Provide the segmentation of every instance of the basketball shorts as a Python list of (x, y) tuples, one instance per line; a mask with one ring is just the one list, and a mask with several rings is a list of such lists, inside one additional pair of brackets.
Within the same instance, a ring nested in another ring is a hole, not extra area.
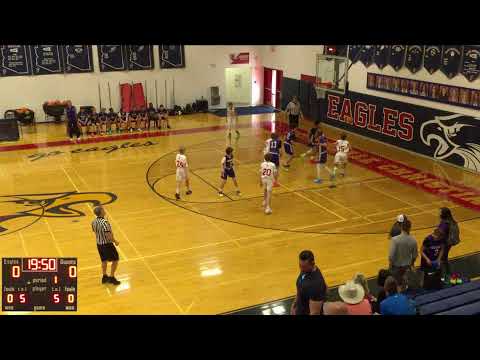
[(325, 164), (327, 161), (327, 153), (324, 153), (320, 155), (318, 163), (321, 164)]
[(236, 123), (235, 119), (227, 119), (227, 130), (230, 131), (235, 129), (236, 127)]
[(271, 157), (271, 162), (273, 162), (278, 168), (279, 166), (279, 156), (278, 154), (270, 153)]
[(227, 180), (228, 177), (233, 178), (235, 178), (235, 173), (233, 168), (229, 169), (223, 169), (223, 171), (221, 173), (221, 177), (223, 180)]
[(102, 262), (107, 261), (117, 261), (119, 260), (119, 256), (117, 251), (113, 243), (106, 243), (108, 244), (100, 245), (97, 244), (97, 247), (100, 258)]
[(264, 189), (265, 189), (270, 192), (272, 191), (273, 185), (273, 179), (269, 178), (262, 178), (262, 182)]
[(284, 145), (284, 149), (286, 153), (286, 154), (294, 156), (292, 155), (294, 155), (294, 151), (293, 144), (285, 142)]
[(346, 164), (348, 160), (348, 157), (346, 153), (342, 152), (338, 152), (335, 154), (334, 163), (337, 164)]
[(299, 123), (299, 115), (294, 115), (290, 114), (289, 117), (289, 124), (291, 128), (293, 126), (298, 127)]
[(179, 181), (183, 181), (187, 179), (188, 179), (187, 173), (186, 170), (178, 168), (176, 172), (176, 180)]

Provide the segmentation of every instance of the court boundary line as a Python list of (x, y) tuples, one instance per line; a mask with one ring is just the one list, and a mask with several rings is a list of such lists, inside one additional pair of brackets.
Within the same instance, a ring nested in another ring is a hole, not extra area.
[[(281, 229), (249, 224), (238, 222), (233, 220), (229, 220), (206, 214), (200, 212), (189, 208), (183, 205), (179, 202), (165, 196), (156, 191), (155, 186), (160, 179), (158, 177), (153, 184), (150, 182), (149, 173), (154, 166), (163, 158), (175, 152), (176, 150), (166, 153), (156, 160), (151, 163), (145, 174), (146, 183), (156, 195), (173, 205), (201, 216), (206, 216), (210, 218), (240, 225), (248, 226), (265, 230), (310, 234), (331, 235), (367, 235), (388, 234), (388, 231), (376, 232), (318, 232), (300, 231), (285, 229)], [(375, 180), (377, 181), (390, 179), (394, 181), (398, 179), (382, 172), (376, 171), (358, 161), (350, 161), (355, 165), (375, 173), (376, 172), (383, 176)], [(374, 157), (385, 160), (389, 160), (379, 156), (373, 155), (362, 150), (355, 150), (360, 153), (362, 152)], [(463, 220), (458, 222), (464, 222), (479, 219), (480, 215), (479, 216)], [(430, 226), (428, 227), (413, 229), (415, 231), (430, 229), (436, 226)], [(197, 144), (204, 144), (218, 140), (218, 138), (203, 142)], [(423, 190), (423, 188), (414, 187), (418, 190)], [(224, 153), (216, 148), (214, 149), (218, 152)], [(434, 193), (432, 195), (443, 198)], [(171, 173), (163, 177), (172, 175)], [(450, 201), (455, 203), (455, 201), (448, 199)], [(411, 183), (407, 183), (407, 185), (412, 185)], [(220, 202), (211, 202), (214, 203), (222, 203)], [(238, 200), (246, 200), (244, 198)], [(318, 190), (322, 189), (320, 186)], [(197, 145), (196, 143), (191, 146)], [(185, 202), (183, 203), (187, 204), (189, 203)], [(281, 122), (279, 123), (286, 124)]]

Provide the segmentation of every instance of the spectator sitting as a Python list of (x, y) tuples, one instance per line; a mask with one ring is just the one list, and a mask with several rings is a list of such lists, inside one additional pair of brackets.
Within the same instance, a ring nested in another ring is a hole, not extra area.
[(380, 291), (378, 292), (376, 301), (372, 303), (372, 309), (374, 313), (380, 313), (380, 304), (387, 296), (384, 289), (385, 281), (390, 275), (391, 277), (391, 273), (389, 270), (385, 269), (381, 269), (378, 274), (377, 279), (377, 284), (380, 288)]
[(407, 220), (407, 219), (406, 215), (402, 214), (401, 214), (399, 215), (398, 215), (395, 223), (393, 224), (391, 229), (389, 233), (389, 239), (390, 239), (401, 234), (401, 227), (405, 220)]
[(345, 285), (340, 286), (338, 292), (340, 297), (346, 304), (348, 311), (348, 315), (372, 315), (372, 310), (371, 306), (369, 302), (365, 297), (365, 292), (362, 286), (358, 284), (353, 281), (347, 281)]
[(371, 304), (376, 301), (376, 299), (371, 293), (368, 284), (368, 282), (364, 275), (360, 273), (357, 273), (354, 278), (353, 280), (355, 283), (361, 285), (364, 290), (365, 294), (364, 296), (369, 302)]
[(323, 315), (349, 315), (348, 308), (346, 304), (343, 302), (340, 301), (336, 302), (325, 302), (323, 306)]
[(386, 279), (384, 288), (387, 298), (380, 303), (380, 313), (383, 315), (415, 315), (416, 313), (415, 307), (413, 301), (408, 299), (406, 295), (400, 293), (400, 288), (397, 282), (394, 277), (390, 276)]

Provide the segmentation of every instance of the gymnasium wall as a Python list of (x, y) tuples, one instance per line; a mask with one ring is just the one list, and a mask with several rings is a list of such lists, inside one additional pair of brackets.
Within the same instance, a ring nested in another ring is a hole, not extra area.
[(321, 45), (310, 46), (296, 45), (281, 45), (279, 46), (261, 46), (260, 53), (263, 66), (284, 71), (283, 76), (289, 78), (296, 79), (300, 79), (301, 74), (313, 75), (314, 76), (316, 72), (316, 53), (323, 53), (323, 46)]
[(441, 84), (457, 86), (469, 88), (480, 89), (480, 78), (470, 83), (461, 73), (449, 80), (439, 69), (433, 74), (429, 74), (427, 70), (422, 67), (417, 73), (413, 74), (405, 67), (401, 68), (399, 71), (395, 71), (392, 67), (388, 65), (381, 70), (374, 63), (367, 68), (358, 60), (351, 68), (348, 75), (349, 85), (349, 90), (370, 95), (417, 105), (471, 116), (480, 116), (479, 111), (472, 109), (461, 107), (405, 96), (367, 89), (367, 73), (372, 73), (430, 82)]
[[(219, 86), (221, 101), (220, 106), (225, 106), (225, 67), (252, 67), (254, 73), (256, 66), (258, 74), (261, 63), (258, 55), (259, 47), (251, 46), (185, 46), (185, 57), (186, 67), (182, 69), (160, 69), (158, 46), (154, 45), (154, 52), (155, 69), (143, 71), (107, 72), (99, 72), (97, 47), (94, 45), (92, 50), (95, 72), (82, 74), (6, 77), (0, 77), (0, 117), (7, 110), (25, 106), (35, 111), (38, 123), (44, 121), (44, 116), (42, 105), (44, 101), (56, 99), (62, 100), (69, 99), (78, 107), (82, 105), (93, 105), (99, 107), (99, 83), (103, 107), (109, 108), (108, 83), (110, 83), (112, 106), (117, 111), (120, 106), (119, 83), (132, 82), (141, 82), (147, 85), (145, 89), (148, 101), (155, 103), (155, 80), (157, 80), (158, 98), (159, 104), (172, 105), (173, 81), (175, 81), (175, 104), (183, 106), (203, 97), (210, 101), (210, 86)], [(230, 65), (229, 53), (250, 52), (250, 64), (240, 65)], [(167, 81), (167, 101), (165, 97), (165, 81)], [(261, 104), (261, 98), (257, 97), (257, 104)]]

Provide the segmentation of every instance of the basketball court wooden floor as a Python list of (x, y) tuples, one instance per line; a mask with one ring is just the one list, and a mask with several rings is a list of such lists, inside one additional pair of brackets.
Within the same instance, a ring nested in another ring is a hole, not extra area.
[[(452, 257), (479, 251), (480, 212), (444, 194), (403, 181), (390, 170), (404, 166), (461, 188), (479, 189), (480, 181), (477, 175), (353, 135), (348, 136), (355, 150), (345, 178), (339, 180), (337, 189), (328, 188), (328, 170), (322, 175), (326, 182), (319, 185), (313, 183), (314, 168), (307, 159), (295, 158), (289, 172), (280, 170), (280, 187), (274, 189), (273, 215), (263, 215), (258, 175), (263, 143), (268, 135), (274, 118), (279, 129), (284, 115), (270, 114), (247, 116), (240, 118), (241, 138), (233, 142), (237, 176), (243, 195), (235, 196), (231, 182), (226, 185), (227, 197), (219, 198), (217, 194), (221, 158), (227, 143), (223, 127), (225, 119), (206, 114), (185, 116), (173, 121), (174, 129), (169, 136), (142, 137), (95, 143), (66, 145), (14, 151), (0, 151), (0, 253), (2, 257), (32, 256), (77, 257), (79, 264), (78, 314), (218, 314), (294, 295), (298, 253), (304, 249), (312, 249), (330, 287), (342, 283), (359, 271), (370, 277), (387, 264), (388, 245), (387, 232), (397, 214), (404, 213), (412, 217), (415, 236), (419, 244), (437, 222), (439, 206), (450, 206), (460, 222), (463, 242), (452, 250)], [(93, 218), (92, 206), (103, 203), (120, 247), (121, 260), (117, 276), (123, 283), (117, 287), (101, 285), (98, 255), (90, 225)], [(191, 171), (192, 195), (175, 202), (174, 154), (180, 144), (186, 145)], [(64, 128), (53, 125), (37, 126), (36, 141), (64, 140)], [(370, 167), (372, 157), (380, 157), (387, 163), (377, 168)], [(328, 137), (334, 139), (339, 135), (337, 130), (325, 126)], [(296, 153), (303, 152), (307, 147), (298, 143)], [(331, 155), (328, 164), (331, 169)]]

